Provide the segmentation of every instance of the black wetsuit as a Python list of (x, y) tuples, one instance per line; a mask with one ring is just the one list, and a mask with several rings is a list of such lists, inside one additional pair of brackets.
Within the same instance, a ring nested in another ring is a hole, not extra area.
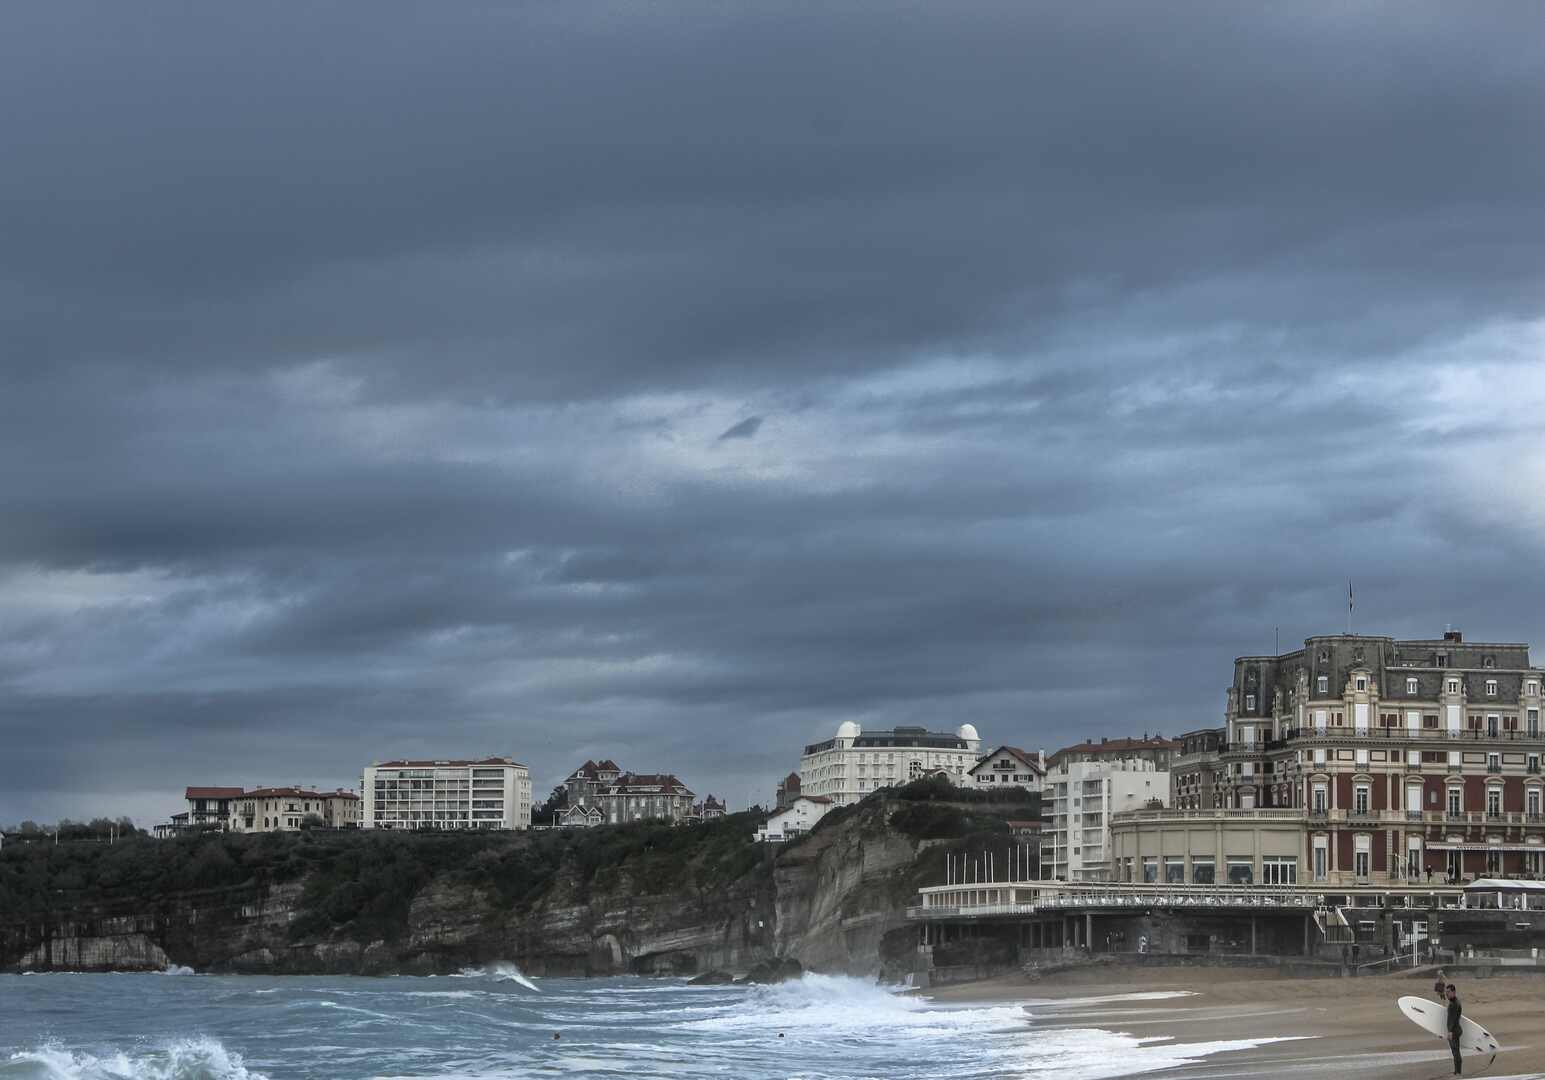
[(1460, 1075), (1462, 1070), (1460, 1048), (1462, 1007), (1457, 995), (1448, 1001), (1447, 1022), (1447, 1027), (1449, 1035), (1449, 1042), (1454, 1064), (1454, 1075)]

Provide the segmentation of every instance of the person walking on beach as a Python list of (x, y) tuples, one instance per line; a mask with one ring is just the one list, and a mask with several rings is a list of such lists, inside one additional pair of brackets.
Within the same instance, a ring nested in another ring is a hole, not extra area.
[(1455, 986), (1451, 983), (1446, 986), (1447, 1004), (1447, 1023), (1448, 1039), (1453, 1059), (1455, 1077), (1462, 1074), (1460, 1047), (1462, 1008)]

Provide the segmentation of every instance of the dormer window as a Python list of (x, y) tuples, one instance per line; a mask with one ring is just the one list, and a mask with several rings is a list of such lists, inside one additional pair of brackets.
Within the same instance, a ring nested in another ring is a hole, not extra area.
[(1418, 691), (1418, 679), (1408, 677), (1406, 681), (1406, 694), (1414, 696)]
[(1246, 695), (1246, 709), (1253, 711), (1256, 707), (1256, 695), (1252, 693)]
[(1329, 658), (1329, 654), (1328, 650), (1321, 650), (1319, 654), (1319, 662), (1322, 664), (1328, 663)]
[(1455, 679), (1450, 679), (1447, 684), (1449, 694), (1458, 693), (1459, 689), (1459, 682)]
[(1483, 668), (1495, 668), (1495, 658), (1492, 656), (1487, 656), (1483, 658)]
[(1441, 668), (1446, 667), (1448, 658), (1446, 653), (1438, 653), (1436, 657), (1436, 666)]
[(1485, 684), (1485, 692), (1487, 697), (1495, 697), (1497, 694), (1497, 680), (1487, 680)]
[(1328, 693), (1328, 676), (1324, 675), (1319, 675), (1317, 681), (1317, 690), (1319, 694), (1323, 695)]
[(1530, 695), (1538, 695), (1538, 682), (1532, 680), (1527, 683), (1526, 692)]
[(1365, 677), (1358, 677), (1356, 680), (1356, 688), (1359, 692), (1367, 689), (1367, 681)]

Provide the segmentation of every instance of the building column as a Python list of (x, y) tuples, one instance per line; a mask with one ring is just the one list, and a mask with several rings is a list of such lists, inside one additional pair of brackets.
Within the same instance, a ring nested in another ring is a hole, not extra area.
[(1094, 938), (1093, 932), (1092, 913), (1086, 912), (1085, 919), (1085, 946), (1092, 954)]
[(1254, 956), (1257, 952), (1257, 916), (1251, 915), (1251, 955)]

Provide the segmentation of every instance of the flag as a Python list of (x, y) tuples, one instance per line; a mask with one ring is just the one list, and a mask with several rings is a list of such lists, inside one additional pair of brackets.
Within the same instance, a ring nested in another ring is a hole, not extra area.
[(1353, 611), (1354, 605), (1353, 588), (1351, 583), (1349, 580), (1348, 595), (1348, 601), (1349, 613)]

